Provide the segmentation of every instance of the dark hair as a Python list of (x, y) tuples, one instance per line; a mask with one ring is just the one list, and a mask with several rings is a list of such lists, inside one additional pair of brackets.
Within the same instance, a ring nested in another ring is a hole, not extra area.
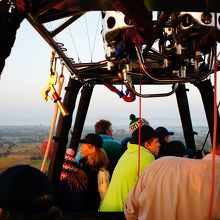
[[(35, 212), (31, 214), (19, 214), (7, 211), (3, 209), (1, 213), (0, 214), (0, 220), (62, 220), (63, 218), (62, 212), (58, 206), (51, 205), (53, 202), (53, 197), (50, 195), (45, 195), (37, 198), (34, 202), (36, 207), (44, 207), (44, 210), (44, 211), (39, 212)], [(46, 210), (45, 208), (46, 206), (47, 208)]]
[(183, 157), (184, 155), (188, 155), (187, 149), (186, 148), (183, 142), (182, 141), (174, 140), (176, 141), (171, 141), (163, 148), (163, 152), (160, 153), (164, 156), (172, 156)]
[(88, 178), (86, 174), (83, 170), (79, 169), (75, 169), (77, 170), (73, 170), (68, 176), (68, 183), (71, 189), (74, 190), (78, 191), (79, 192), (84, 190), (87, 189), (88, 182)]
[(101, 119), (100, 121), (96, 122), (95, 127), (95, 133), (99, 135), (100, 134), (106, 134), (106, 131), (110, 128), (108, 127), (112, 126), (111, 122), (107, 120)]

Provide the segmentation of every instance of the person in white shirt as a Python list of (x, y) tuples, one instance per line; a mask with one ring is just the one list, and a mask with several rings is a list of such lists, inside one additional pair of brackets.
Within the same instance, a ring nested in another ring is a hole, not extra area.
[[(199, 160), (184, 158), (169, 156), (158, 159), (148, 166), (148, 167), (140, 177), (137, 183), (129, 193), (125, 201), (124, 208), (124, 213), (127, 220), (141, 219), (158, 220), (205, 220), (209, 219), (210, 199), (212, 184), (212, 154), (208, 154), (203, 159)], [(212, 206), (211, 219), (220, 219), (220, 143), (217, 147), (215, 159), (215, 172), (214, 193)]]

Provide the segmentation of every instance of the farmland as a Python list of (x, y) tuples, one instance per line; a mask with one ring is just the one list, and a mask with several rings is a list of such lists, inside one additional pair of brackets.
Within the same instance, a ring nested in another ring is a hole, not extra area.
[[(29, 164), (35, 167), (40, 168), (42, 161), (44, 155), (41, 148), (43, 143), (48, 139), (50, 127), (48, 126), (0, 126), (0, 172), (6, 168), (16, 164)], [(197, 148), (200, 149), (203, 144), (208, 131), (207, 127), (196, 127), (195, 130), (199, 134), (195, 136), (195, 139)], [(119, 141), (128, 136), (129, 136), (129, 132), (127, 128), (126, 129), (118, 127), (114, 129), (114, 138)], [(170, 127), (167, 129), (174, 131), (175, 135), (171, 137), (171, 139), (184, 141), (181, 127)], [(92, 127), (85, 127), (82, 136), (90, 132), (94, 132)], [(210, 139), (208, 139), (205, 147), (208, 151), (210, 148)]]

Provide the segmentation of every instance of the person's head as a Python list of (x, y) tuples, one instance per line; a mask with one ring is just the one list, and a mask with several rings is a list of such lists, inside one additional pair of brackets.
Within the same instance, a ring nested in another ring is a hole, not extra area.
[(3, 217), (1, 219), (9, 218), (6, 219), (11, 219), (15, 218), (20, 219), (57, 219), (61, 218), (61, 213), (59, 209), (54, 206), (53, 193), (51, 182), (47, 176), (39, 170), (35, 168), (28, 165), (16, 165), (6, 170), (0, 174), (0, 209), (3, 209), (2, 213)]
[(73, 171), (77, 169), (77, 165), (75, 157), (75, 153), (73, 149), (72, 148), (68, 148), (66, 151), (64, 158), (64, 162), (63, 165), (60, 179), (62, 180), (68, 178), (69, 174)]
[(138, 118), (133, 114), (131, 114), (130, 117), (129, 129), (131, 134), (135, 131), (140, 127), (145, 125), (149, 125), (149, 122), (143, 118)]
[(101, 134), (105, 134), (111, 136), (112, 136), (113, 131), (112, 127), (112, 123), (111, 122), (107, 120), (102, 119), (100, 120), (97, 122), (96, 121), (95, 128), (95, 133), (99, 135)]
[(76, 162), (75, 153), (73, 149), (72, 148), (68, 148), (66, 151), (64, 159), (64, 161), (62, 169), (61, 176), (60, 180), (63, 181), (68, 180), (68, 183), (71, 189), (73, 189), (77, 191), (81, 191), (87, 188), (88, 182), (88, 178), (84, 171), (79, 168)]
[(160, 145), (159, 140), (155, 131), (152, 127), (148, 125), (144, 125), (134, 131), (131, 136), (131, 143), (135, 144), (139, 144), (139, 137), (140, 139), (140, 145), (143, 146), (151, 152), (155, 156), (159, 155), (158, 154)]
[(164, 127), (157, 127), (155, 130), (159, 138), (159, 141), (162, 143), (169, 143), (170, 139), (170, 136), (175, 134), (174, 133), (174, 132), (169, 131)]
[(161, 156), (171, 156), (184, 157), (188, 157), (188, 152), (183, 142), (179, 141), (171, 141), (166, 145), (167, 146), (163, 148), (163, 152), (161, 152)]
[(89, 133), (89, 134), (84, 137), (86, 138), (81, 139), (79, 142), (83, 144), (80, 146), (80, 150), (82, 153), (82, 158), (86, 158), (88, 163), (92, 166), (107, 167), (109, 162), (108, 159), (106, 152), (103, 149), (103, 142), (102, 138), (98, 135), (93, 133)]

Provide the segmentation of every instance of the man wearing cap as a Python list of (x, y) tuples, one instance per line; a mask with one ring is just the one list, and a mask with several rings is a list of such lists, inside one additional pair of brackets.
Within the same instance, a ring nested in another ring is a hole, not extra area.
[(167, 145), (170, 141), (170, 136), (175, 134), (174, 133), (174, 132), (169, 131), (164, 127), (159, 127), (155, 129), (156, 132), (159, 138), (160, 146), (159, 152), (157, 158), (159, 158), (163, 156), (164, 156)]
[[(124, 203), (126, 197), (131, 188), (134, 186), (139, 176), (148, 165), (155, 160), (155, 156), (158, 154), (159, 148), (159, 142), (154, 129), (148, 125), (144, 124), (144, 119), (134, 121), (135, 125), (131, 124), (132, 130), (131, 140), (128, 144), (128, 148), (119, 160), (115, 168), (112, 176), (111, 181), (102, 204), (101, 205), (99, 210), (102, 212), (106, 212), (123, 211)], [(140, 138), (140, 146), (139, 143), (139, 136)]]

